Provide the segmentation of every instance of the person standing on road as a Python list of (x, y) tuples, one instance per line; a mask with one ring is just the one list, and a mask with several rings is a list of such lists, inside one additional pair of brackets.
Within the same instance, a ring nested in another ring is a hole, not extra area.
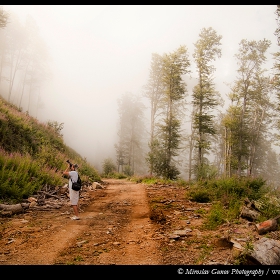
[(72, 181), (75, 182), (78, 180), (78, 173), (76, 170), (78, 166), (77, 164), (72, 164), (70, 162), (67, 168), (63, 173), (63, 175), (66, 175), (69, 179), (68, 186), (69, 190), (70, 202), (73, 209), (74, 215), (74, 216), (70, 218), (73, 220), (80, 220), (78, 207), (79, 197), (79, 191), (76, 191), (72, 189)]

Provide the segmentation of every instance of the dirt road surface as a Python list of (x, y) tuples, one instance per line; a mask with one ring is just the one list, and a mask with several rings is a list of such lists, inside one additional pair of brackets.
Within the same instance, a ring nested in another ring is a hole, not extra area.
[(0, 264), (41, 264), (45, 265), (58, 264), (113, 264), (117, 265), (136, 264), (162, 264), (158, 240), (153, 238), (155, 231), (155, 226), (149, 218), (149, 209), (144, 185), (136, 184), (123, 180), (108, 180), (104, 190), (100, 189), (85, 193), (81, 193), (81, 201), (85, 201), (81, 207), (82, 211), (80, 215), (81, 220), (75, 221), (71, 220), (72, 211), (68, 204), (58, 210), (48, 211), (32, 211), (9, 218), (2, 218), (1, 225), (0, 254)]
[[(80, 196), (81, 220), (70, 220), (73, 213), (69, 203), (69, 198), (66, 196), (57, 201), (61, 206), (57, 209), (36, 210), (32, 209), (13, 216), (0, 218), (0, 265), (54, 265), (58, 267), (66, 265), (103, 267), (107, 265), (117, 267), (130, 265), (138, 267), (142, 265), (150, 267), (157, 265), (164, 267), (168, 265), (203, 265), (204, 269), (208, 265), (219, 265), (226, 266), (235, 264), (232, 248), (227, 241), (229, 238), (237, 240), (243, 246), (258, 239), (253, 223), (240, 219), (239, 223), (229, 223), (221, 225), (215, 230), (206, 230), (203, 226), (211, 205), (210, 203), (198, 203), (189, 201), (186, 197), (186, 189), (178, 186), (156, 184), (152, 185), (138, 184), (127, 180), (105, 179), (103, 188), (99, 189), (83, 188)], [(166, 276), (165, 270), (161, 267), (161, 273)]]

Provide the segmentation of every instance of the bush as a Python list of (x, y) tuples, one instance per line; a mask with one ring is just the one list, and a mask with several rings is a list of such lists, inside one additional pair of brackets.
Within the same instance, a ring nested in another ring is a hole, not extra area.
[(189, 195), (191, 201), (193, 201), (201, 203), (207, 203), (211, 201), (209, 192), (206, 191), (208, 190), (200, 189), (202, 190), (192, 191), (190, 192)]
[[(245, 198), (254, 201), (258, 201), (261, 206), (262, 216), (260, 219), (266, 219), (280, 214), (280, 204), (275, 203), (273, 204), (270, 199), (266, 198), (267, 194), (271, 194), (269, 187), (265, 185), (265, 181), (261, 178), (242, 178), (232, 177), (230, 178), (223, 178), (216, 180), (206, 180), (198, 182), (196, 185), (191, 186), (190, 190), (186, 192), (186, 198), (201, 203), (214, 202), (215, 204), (210, 211), (210, 214), (208, 218), (207, 226), (211, 228), (217, 226), (225, 221), (225, 216), (228, 221), (232, 221), (238, 218), (240, 213), (240, 209), (243, 203)], [(218, 205), (216, 201), (219, 201)]]
[(104, 177), (108, 176), (108, 175), (113, 173), (116, 172), (116, 168), (117, 169), (115, 164), (114, 164), (112, 159), (110, 158), (108, 158), (104, 160), (103, 165), (103, 170), (102, 174)]

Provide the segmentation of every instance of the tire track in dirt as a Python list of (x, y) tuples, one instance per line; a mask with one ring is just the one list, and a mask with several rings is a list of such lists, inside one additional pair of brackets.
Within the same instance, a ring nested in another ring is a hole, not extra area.
[[(108, 189), (109, 192), (113, 192), (118, 198), (118, 200), (131, 203), (132, 207), (131, 212), (130, 221), (122, 231), (121, 239), (119, 241), (119, 247), (121, 247), (120, 251), (115, 252), (113, 262), (115, 264), (123, 265), (128, 264), (134, 265), (141, 264), (161, 264), (160, 257), (158, 251), (159, 245), (153, 238), (155, 227), (151, 222), (149, 216), (149, 208), (145, 189), (145, 185), (139, 184), (133, 184), (126, 182), (125, 184), (119, 185), (110, 185)], [(107, 261), (101, 259), (101, 262)]]

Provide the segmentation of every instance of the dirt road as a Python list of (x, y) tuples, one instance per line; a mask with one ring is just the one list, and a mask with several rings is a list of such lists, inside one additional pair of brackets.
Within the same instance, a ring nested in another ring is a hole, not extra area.
[(118, 265), (135, 264), (162, 264), (158, 241), (156, 237), (156, 225), (152, 224), (149, 218), (149, 209), (144, 185), (131, 183), (125, 180), (107, 180), (106, 188), (81, 193), (82, 208), (81, 220), (75, 221), (71, 220), (72, 211), (68, 204), (59, 209), (50, 211), (32, 211), (9, 218), (1, 218), (0, 231), (0, 264), (40, 264), (44, 265), (59, 264), (114, 264)]
[[(171, 271), (173, 277), (176, 273), (176, 266), (180, 265), (202, 265), (204, 270), (209, 265), (232, 265), (236, 263), (229, 240), (235, 240), (245, 248), (247, 243), (256, 241), (260, 238), (255, 229), (254, 224), (243, 219), (239, 219), (239, 223), (225, 223), (213, 230), (206, 229), (204, 225), (212, 203), (201, 203), (193, 202), (186, 198), (186, 188), (174, 185), (157, 184), (151, 185), (137, 184), (127, 180), (117, 180), (110, 179), (104, 180), (103, 189), (84, 188), (81, 192), (81, 220), (74, 221), (69, 218), (73, 215), (69, 202), (69, 198), (65, 195), (58, 201), (62, 206), (57, 209), (29, 210), (21, 214), (0, 218), (0, 265), (23, 265), (25, 270), (26, 265), (55, 265), (59, 267), (66, 265), (103, 267), (107, 264), (111, 267), (135, 266), (144, 265), (150, 269), (156, 265), (160, 265), (160, 271), (152, 271), (166, 277), (170, 270), (165, 271), (170, 264), (175, 266)], [(137, 273), (143, 272), (139, 267)]]

